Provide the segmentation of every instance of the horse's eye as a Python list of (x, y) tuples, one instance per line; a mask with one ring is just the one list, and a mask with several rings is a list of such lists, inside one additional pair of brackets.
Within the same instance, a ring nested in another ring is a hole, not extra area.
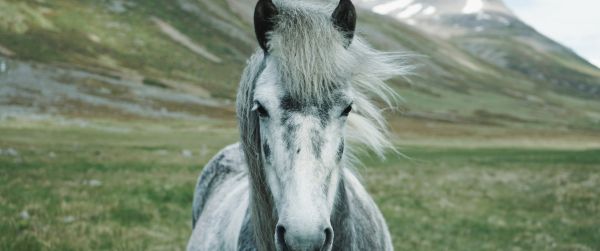
[(263, 106), (259, 104), (256, 109), (256, 111), (260, 117), (269, 117), (269, 115), (267, 111)]
[(352, 105), (349, 105), (341, 114), (342, 117), (345, 117), (349, 115), (349, 114), (352, 110)]

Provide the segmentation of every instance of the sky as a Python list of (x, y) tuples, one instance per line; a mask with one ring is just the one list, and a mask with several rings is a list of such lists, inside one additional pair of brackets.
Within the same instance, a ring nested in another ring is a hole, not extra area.
[(570, 48), (586, 59), (600, 68), (600, 1), (596, 0), (505, 0), (505, 2), (522, 20), (535, 28), (536, 30)]

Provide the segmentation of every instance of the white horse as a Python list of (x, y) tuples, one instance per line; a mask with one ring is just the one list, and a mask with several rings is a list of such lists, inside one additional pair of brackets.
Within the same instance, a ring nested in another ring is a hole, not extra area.
[(261, 48), (249, 60), (241, 80), (237, 101), (237, 114), (240, 126), (241, 143), (226, 147), (206, 165), (199, 178), (195, 192), (193, 206), (193, 229), (188, 245), (188, 250), (280, 250), (306, 251), (321, 250), (393, 250), (390, 234), (382, 214), (350, 168), (353, 159), (349, 145), (363, 145), (381, 156), (391, 146), (381, 111), (372, 98), (391, 104), (396, 95), (383, 81), (404, 73), (399, 54), (380, 53), (354, 35), (356, 12), (350, 0), (341, 0), (337, 6), (295, 1), (259, 0), (255, 10), (255, 31)]

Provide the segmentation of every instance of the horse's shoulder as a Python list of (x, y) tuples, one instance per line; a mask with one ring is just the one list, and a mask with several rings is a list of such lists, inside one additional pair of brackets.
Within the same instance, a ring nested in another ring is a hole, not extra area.
[(203, 209), (205, 204), (211, 193), (211, 191), (224, 182), (229, 177), (245, 172), (244, 158), (239, 143), (236, 143), (228, 146), (219, 151), (204, 167), (198, 179), (194, 194), (193, 205), (193, 219), (192, 226), (194, 226)]
[(227, 146), (222, 149), (207, 163), (202, 172), (202, 174), (210, 174), (213, 172), (223, 174), (223, 172), (239, 172), (244, 170), (244, 159), (242, 151), (239, 143), (235, 143)]

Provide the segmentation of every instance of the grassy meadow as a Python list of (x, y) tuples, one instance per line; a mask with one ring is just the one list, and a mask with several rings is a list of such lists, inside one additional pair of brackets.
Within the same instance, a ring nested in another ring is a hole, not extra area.
[[(0, 250), (184, 250), (190, 231), (192, 193), (198, 174), (203, 166), (218, 149), (236, 140), (237, 133), (233, 124), (216, 121), (176, 122), (144, 121), (140, 122), (90, 121), (84, 122), (14, 121), (1, 122), (0, 130)], [(364, 167), (357, 167), (364, 182), (385, 215), (397, 250), (600, 250), (600, 150), (573, 147), (577, 142), (568, 143), (563, 149), (542, 145), (512, 146), (490, 144), (459, 147), (450, 142), (461, 140), (455, 136), (440, 136), (439, 144), (413, 138), (400, 146), (406, 157), (390, 156), (384, 161), (368, 156), (364, 157)]]
[[(205, 163), (222, 147), (237, 141), (234, 101), (240, 75), (248, 57), (256, 50), (253, 22), (254, 1), (242, 0), (118, 0), (0, 0), (0, 251), (184, 250), (190, 233), (192, 195), (197, 177)], [(440, 32), (407, 24), (360, 9), (357, 32), (380, 51), (406, 53), (407, 65), (416, 66), (412, 75), (388, 81), (391, 87), (403, 96), (397, 107), (402, 114), (388, 116), (402, 156), (388, 156), (384, 162), (365, 153), (363, 166), (356, 168), (387, 219), (396, 250), (437, 251), (503, 250), (508, 251), (600, 251), (600, 97), (595, 93), (600, 85), (600, 71), (562, 46), (551, 41), (515, 18), (510, 26), (482, 26), (462, 17), (454, 22), (440, 23)], [(461, 32), (447, 38), (457, 27)]]

